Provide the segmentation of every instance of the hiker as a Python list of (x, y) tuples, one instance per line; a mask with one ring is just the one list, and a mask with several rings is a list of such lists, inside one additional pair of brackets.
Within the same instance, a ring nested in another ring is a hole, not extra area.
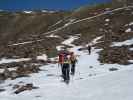
[(71, 52), (70, 55), (71, 67), (71, 75), (74, 75), (75, 73), (75, 67), (77, 60), (75, 54), (74, 56), (74, 52)]
[(59, 55), (59, 59), (58, 64), (60, 65), (62, 73), (63, 75), (63, 67), (64, 59), (64, 55), (61, 51), (61, 53), (59, 53), (58, 57)]
[(69, 52), (67, 51), (61, 51), (58, 56), (59, 56), (58, 60), (59, 58), (58, 63), (60, 65), (62, 74), (63, 76), (63, 68), (64, 60), (64, 56), (68, 56), (69, 54)]
[(91, 52), (91, 45), (89, 45), (88, 44), (87, 49), (89, 53), (90, 56)]
[(70, 70), (70, 59), (69, 59), (67, 54), (64, 54), (64, 58), (63, 69), (62, 67), (63, 71), (62, 69), (63, 74), (63, 78), (65, 82), (69, 82), (70, 78), (69, 74)]

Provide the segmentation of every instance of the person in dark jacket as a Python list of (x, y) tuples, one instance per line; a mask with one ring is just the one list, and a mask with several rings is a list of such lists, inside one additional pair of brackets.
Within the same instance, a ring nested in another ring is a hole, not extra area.
[(63, 71), (63, 78), (65, 82), (69, 82), (70, 78), (70, 74), (69, 76), (70, 70), (70, 61), (68, 57), (66, 56), (64, 56)]
[(87, 48), (89, 55), (91, 54), (91, 45), (88, 45)]

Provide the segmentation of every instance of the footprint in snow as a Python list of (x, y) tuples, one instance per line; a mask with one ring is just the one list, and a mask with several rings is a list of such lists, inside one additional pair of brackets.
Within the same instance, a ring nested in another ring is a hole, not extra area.
[(116, 71), (120, 69), (117, 68), (111, 67), (113, 68), (109, 68), (109, 71)]
[(89, 74), (88, 76), (90, 77), (98, 75), (96, 74)]
[(80, 80), (85, 79), (81, 77), (76, 79), (74, 80)]
[(48, 74), (45, 76), (50, 77), (61, 77), (61, 75), (52, 74)]
[(94, 67), (93, 66), (89, 66), (90, 69)]
[(48, 74), (45, 76), (56, 76), (53, 74)]
[(34, 97), (39, 98), (42, 96), (39, 95)]
[(54, 66), (49, 66), (52, 67), (56, 67)]

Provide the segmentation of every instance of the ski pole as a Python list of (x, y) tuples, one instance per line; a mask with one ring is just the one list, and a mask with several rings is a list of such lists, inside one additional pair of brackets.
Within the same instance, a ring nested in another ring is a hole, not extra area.
[(59, 62), (57, 66), (58, 67), (57, 69), (57, 73), (58, 79), (60, 75), (59, 74)]

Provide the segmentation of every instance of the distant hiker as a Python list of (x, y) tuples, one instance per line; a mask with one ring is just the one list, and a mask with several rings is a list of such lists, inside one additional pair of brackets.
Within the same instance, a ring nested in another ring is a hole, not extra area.
[(74, 75), (75, 73), (75, 66), (77, 61), (76, 56), (73, 51), (72, 53), (71, 51), (70, 55), (71, 67), (71, 75)]
[(63, 68), (62, 73), (63, 71), (63, 78), (65, 82), (69, 82), (70, 78), (69, 71), (70, 73), (70, 59), (69, 59), (67, 54), (64, 54), (64, 59)]
[(91, 52), (91, 45), (89, 45), (88, 44), (87, 49), (89, 53), (90, 56)]

